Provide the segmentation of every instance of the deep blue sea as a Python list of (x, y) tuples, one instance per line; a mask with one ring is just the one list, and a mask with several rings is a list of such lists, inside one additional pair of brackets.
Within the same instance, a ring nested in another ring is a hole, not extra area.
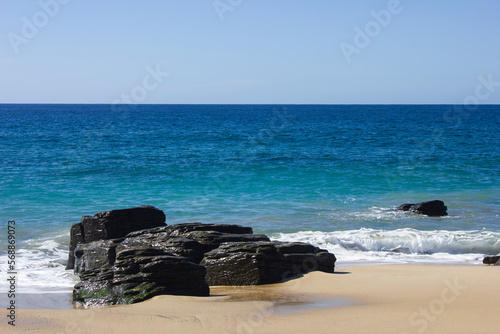
[[(265, 233), (274, 239), (310, 242), (335, 253), (338, 266), (374, 263), (430, 263), (479, 264), (485, 254), (500, 254), (500, 106), (396, 105), (5, 105), (0, 105), (0, 210), (1, 214), (0, 271), (3, 278), (7, 270), (7, 221), (16, 221), (18, 286), (21, 292), (69, 291), (78, 279), (64, 269), (67, 258), (70, 226), (82, 217), (102, 211), (150, 204), (166, 212), (167, 224), (194, 222), (239, 224), (253, 227), (256, 233)], [(448, 217), (429, 217), (391, 210), (399, 204), (441, 199), (448, 207)], [(1, 279), (0, 290), (5, 291), (7, 282)]]

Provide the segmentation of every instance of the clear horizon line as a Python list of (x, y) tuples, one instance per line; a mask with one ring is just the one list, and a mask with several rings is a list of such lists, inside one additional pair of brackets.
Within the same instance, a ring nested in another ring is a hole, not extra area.
[[(151, 103), (129, 104), (101, 103), (88, 103), (78, 102), (74, 103), (66, 102), (51, 102), (47, 103), (39, 102), (0, 102), (0, 105), (105, 105), (128, 106), (137, 106), (160, 105), (333, 105), (378, 105), (382, 106), (401, 105), (437, 105), (472, 106), (468, 104), (452, 103)], [(473, 105), (481, 105), (500, 106), (500, 103), (481, 103)]]

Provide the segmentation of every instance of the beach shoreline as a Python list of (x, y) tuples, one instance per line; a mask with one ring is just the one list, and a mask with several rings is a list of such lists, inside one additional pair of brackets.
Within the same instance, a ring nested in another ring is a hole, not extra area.
[[(45, 290), (39, 289), (28, 292), (21, 292), (17, 294), (16, 301), (17, 308), (24, 309), (35, 309), (39, 310), (48, 309), (59, 309), (64, 310), (80, 308), (72, 304), (72, 288), (65, 289)], [(361, 266), (363, 267), (370, 266), (393, 265), (402, 265), (402, 263), (367, 262), (358, 263), (349, 262), (336, 263), (336, 273), (340, 273), (349, 268)], [(455, 263), (441, 263), (425, 262), (405, 263), (406, 265), (451, 266), (477, 266), (482, 265), (478, 260), (475, 263), (467, 262), (459, 264)], [(234, 293), (241, 295), (241, 292), (236, 291), (240, 288), (243, 292), (253, 287), (211, 287), (211, 298), (221, 289), (228, 289)], [(5, 295), (0, 295), (0, 302), (3, 304), (9, 303)], [(276, 285), (276, 283), (269, 285), (271, 287)]]
[(18, 309), (15, 327), (10, 326), (4, 321), (0, 327), (0, 333), (23, 331), (28, 330), (33, 333), (83, 333), (118, 332), (137, 333), (141, 332), (156, 333), (300, 333), (304, 332), (329, 333), (333, 330), (360, 333), (495, 333), (499, 331), (493, 317), (500, 312), (500, 288), (498, 284), (498, 266), (388, 264), (343, 268), (332, 274), (313, 272), (300, 278), (277, 284), (246, 287), (211, 287), (211, 297), (159, 296), (138, 304), (82, 310), (28, 309)]

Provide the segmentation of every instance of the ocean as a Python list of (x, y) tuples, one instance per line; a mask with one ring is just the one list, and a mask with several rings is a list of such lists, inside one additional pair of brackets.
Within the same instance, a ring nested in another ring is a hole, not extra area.
[[(442, 105), (72, 105), (2, 104), (0, 108), (0, 215), (2, 231), (0, 241), (0, 291), (8, 291), (8, 221), (15, 221), (17, 288), (20, 293), (69, 292), (79, 279), (66, 269), (70, 229), (81, 217), (103, 211), (149, 204), (166, 212), (167, 224), (195, 222), (240, 224), (253, 227), (255, 233), (264, 233), (277, 240), (302, 241), (327, 249), (337, 255), (337, 267), (382, 263), (480, 264), (484, 255), (500, 253), (500, 105), (464, 106)], [(398, 205), (441, 199), (449, 209), (447, 217), (430, 217), (392, 210)]]

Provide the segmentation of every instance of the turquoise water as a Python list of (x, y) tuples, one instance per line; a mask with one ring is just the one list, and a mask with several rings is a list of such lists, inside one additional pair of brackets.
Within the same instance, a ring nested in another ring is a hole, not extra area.
[[(0, 105), (1, 220), (6, 232), (7, 220), (15, 220), (19, 251), (20, 287), (30, 291), (41, 289), (68, 289), (76, 279), (64, 270), (71, 224), (79, 221), (81, 216), (107, 210), (149, 204), (165, 210), (168, 224), (198, 221), (208, 223), (234, 223), (252, 226), (256, 232), (268, 234), (277, 239), (307, 241), (328, 249), (337, 255), (339, 264), (385, 262), (479, 263), (484, 254), (500, 253), (500, 171), (500, 105), (476, 106), (344, 105)], [(400, 204), (441, 198), (448, 207), (449, 216), (441, 218), (424, 217), (390, 210)], [(0, 271), (5, 272), (7, 241), (5, 236), (0, 242)]]

